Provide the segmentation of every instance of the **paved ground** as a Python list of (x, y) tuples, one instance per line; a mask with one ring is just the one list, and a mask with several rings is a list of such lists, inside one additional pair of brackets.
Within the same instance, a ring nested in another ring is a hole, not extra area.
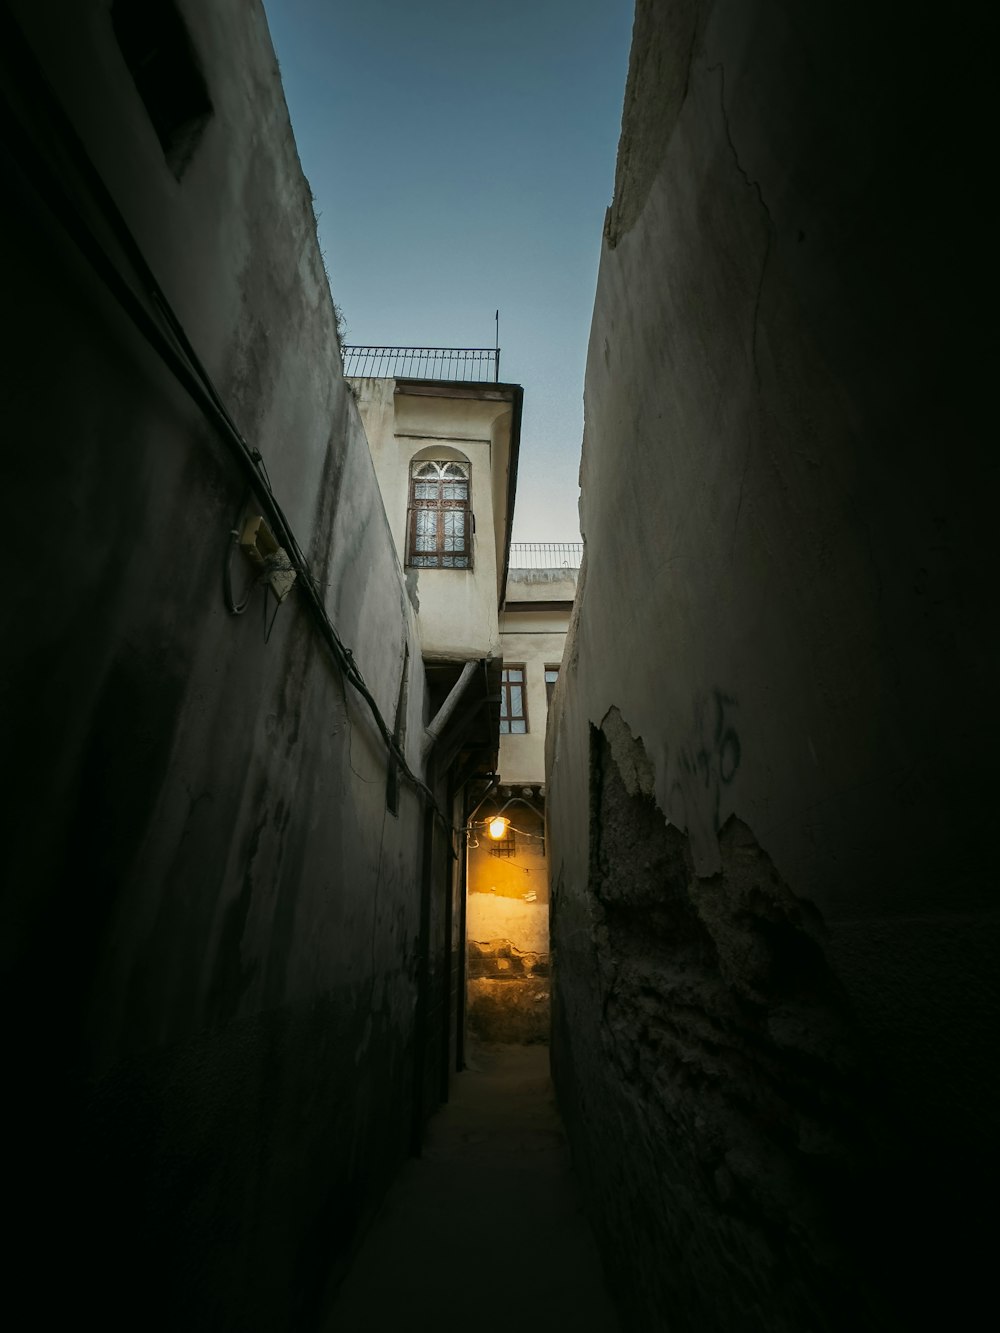
[(324, 1333), (503, 1333), (526, 1327), (578, 1333), (618, 1333), (619, 1325), (606, 1294), (595, 1244), (581, 1211), (566, 1144), (552, 1096), (546, 1047), (492, 1046), (470, 1052), (468, 1070), (457, 1077), (450, 1102), (431, 1121), (423, 1156), (408, 1163), (393, 1187), (331, 1311)]

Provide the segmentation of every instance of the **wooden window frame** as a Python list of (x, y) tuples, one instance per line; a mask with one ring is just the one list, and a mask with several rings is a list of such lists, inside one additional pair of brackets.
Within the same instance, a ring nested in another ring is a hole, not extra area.
[[(422, 458), (411, 460), (409, 474), (406, 555), (406, 568), (473, 570), (473, 522), (471, 501), (471, 464), (463, 460)], [(417, 549), (419, 515), (435, 513), (435, 544), (433, 548)], [(445, 515), (457, 512), (464, 514), (461, 548), (453, 545), (457, 539), (454, 533), (447, 533)], [(464, 480), (465, 498), (447, 498), (444, 492), (447, 486), (457, 488)], [(426, 490), (433, 486), (437, 488), (437, 496), (417, 495), (418, 486)], [(431, 474), (430, 469), (437, 469), (438, 476)]]
[[(529, 733), (530, 729), (528, 716), (526, 670), (524, 663), (504, 664), (501, 676), (500, 735), (524, 735)], [(510, 684), (521, 685), (521, 712), (516, 716), (512, 715), (510, 709)], [(510, 723), (523, 720), (524, 726), (523, 732), (511, 731)], [(508, 677), (508, 672), (518, 671), (522, 674), (520, 681), (511, 682)]]

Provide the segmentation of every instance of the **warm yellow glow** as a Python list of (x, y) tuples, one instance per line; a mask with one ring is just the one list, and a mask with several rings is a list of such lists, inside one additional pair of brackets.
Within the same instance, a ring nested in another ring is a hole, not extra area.
[(504, 837), (508, 822), (506, 818), (498, 816), (490, 820), (488, 827), (489, 836), (494, 840), (498, 840)]

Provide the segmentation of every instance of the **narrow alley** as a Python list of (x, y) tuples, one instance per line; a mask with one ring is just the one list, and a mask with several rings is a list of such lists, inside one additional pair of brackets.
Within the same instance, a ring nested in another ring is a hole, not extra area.
[[(320, 113), (319, 157), (334, 162), (331, 217), (398, 224), (373, 266), (327, 264), (283, 84), (303, 70), (277, 57), (263, 0), (0, 0), (0, 116), (7, 335), (4, 356), (3, 966), (9, 1327), (132, 1333), (491, 1333), (528, 1324), (539, 1333), (971, 1333), (992, 1305), (1000, 1187), (1000, 913), (997, 901), (997, 498), (992, 197), (993, 50), (975, 2), (950, 23), (877, 0), (636, 0), (619, 128), (587, 101), (606, 46), (577, 39), (606, 2), (296, 4), (283, 10), (314, 88), (335, 86), (331, 50), (355, 70), (356, 136)], [(578, 366), (570, 509), (580, 530), (526, 529), (527, 496), (555, 524), (539, 416), (555, 371)], [(421, 313), (347, 340), (337, 291), (344, 269)], [(467, 270), (456, 256), (467, 213), (422, 213), (402, 167), (435, 193), (449, 179), (489, 213)], [(487, 294), (484, 342), (433, 325), (440, 271)], [(585, 292), (578, 357), (528, 336), (535, 317)], [(527, 315), (541, 271), (558, 266), (570, 215), (584, 223), (588, 282), (561, 271)], [(575, 203), (576, 152), (607, 136), (606, 192)], [(376, 109), (404, 81), (388, 147), (367, 137)], [(545, 137), (552, 168), (527, 170), (516, 145)], [(455, 101), (438, 125), (421, 117), (429, 87)], [(543, 254), (535, 230), (550, 209), (557, 241)]]
[(461, 1324), (482, 1333), (502, 1333), (523, 1322), (555, 1330), (565, 1326), (583, 1333), (617, 1333), (618, 1323), (604, 1286), (598, 1250), (582, 1212), (582, 1202), (553, 1098), (546, 1045), (476, 1045), (448, 1103), (432, 1117), (421, 1156), (408, 1162), (395, 1181), (345, 1280), (323, 1333), (372, 1333), (397, 1328), (426, 1333), (441, 1329), (445, 1311), (461, 1311)]

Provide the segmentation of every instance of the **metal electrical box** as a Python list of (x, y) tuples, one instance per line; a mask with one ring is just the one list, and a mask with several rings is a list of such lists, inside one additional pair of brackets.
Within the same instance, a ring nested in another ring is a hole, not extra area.
[(240, 545), (250, 561), (267, 581), (278, 601), (282, 602), (291, 589), (296, 579), (296, 573), (285, 550), (279, 545), (264, 518), (258, 515), (247, 518), (240, 537)]

